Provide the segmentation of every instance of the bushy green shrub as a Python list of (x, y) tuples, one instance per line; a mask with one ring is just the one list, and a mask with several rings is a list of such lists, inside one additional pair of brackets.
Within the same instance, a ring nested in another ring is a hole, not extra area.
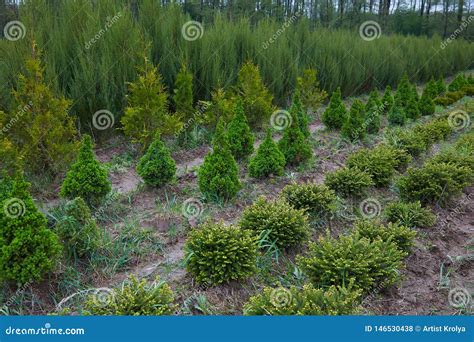
[(216, 130), (213, 143), (213, 151), (206, 155), (203, 163), (198, 172), (198, 180), (199, 188), (206, 198), (214, 201), (223, 200), (227, 200), (233, 198), (241, 188), (241, 184), (238, 177), (238, 166), (230, 151), (226, 133), (224, 128), (224, 124), (221, 118), (218, 124)]
[(185, 257), (187, 269), (195, 278), (197, 282), (207, 284), (218, 284), (234, 280), (244, 279), (252, 275), (256, 269), (257, 247), (256, 238), (251, 231), (231, 226), (227, 228), (222, 221), (218, 223), (205, 223), (198, 228), (191, 231), (185, 245)]
[(386, 207), (384, 211), (384, 216), (388, 222), (396, 223), (411, 228), (420, 228), (429, 227), (433, 226), (436, 221), (436, 215), (433, 214), (430, 209), (422, 207), (420, 202), (418, 201), (410, 203), (407, 203), (400, 201), (396, 202), (389, 203)]
[(346, 109), (342, 100), (341, 91), (338, 87), (331, 96), (329, 106), (322, 115), (321, 119), (328, 129), (341, 129), (343, 125), (346, 120), (347, 112), (346, 114)]
[(390, 111), (394, 103), (394, 99), (392, 95), (392, 88), (388, 85), (385, 90), (384, 94), (381, 101), (382, 103), (383, 109), (383, 113), (386, 114)]
[(277, 145), (272, 138), (272, 134), (270, 129), (268, 129), (265, 138), (258, 148), (255, 156), (250, 160), (249, 165), (249, 176), (257, 178), (262, 178), (270, 176), (270, 175), (279, 176), (283, 174), (284, 168), (286, 163), (284, 154), (280, 151)]
[(443, 77), (441, 77), (437, 80), (436, 85), (438, 93), (438, 95), (442, 94), (442, 93), (446, 92), (446, 85)]
[(435, 104), (446, 106), (450, 105), (456, 102), (465, 96), (465, 94), (463, 91), (459, 90), (460, 91), (451, 91), (444, 94), (444, 96), (440, 96), (434, 99)]
[(426, 88), (423, 93), (419, 102), (419, 108), (421, 115), (430, 115), (434, 114), (435, 110), (435, 105), (430, 94), (427, 93)]
[(344, 123), (341, 130), (342, 135), (346, 138), (352, 141), (359, 139), (363, 139), (366, 133), (365, 120), (364, 106), (361, 101), (355, 100), (352, 105)]
[(176, 164), (165, 144), (161, 140), (159, 133), (158, 132), (154, 140), (148, 148), (146, 152), (140, 159), (137, 165), (137, 172), (143, 179), (146, 184), (158, 187), (169, 182), (174, 178), (176, 171)]
[(65, 247), (66, 250), (70, 257), (82, 257), (89, 256), (95, 252), (100, 247), (100, 233), (95, 220), (92, 216), (89, 208), (83, 199), (79, 197), (67, 203), (63, 208), (58, 208), (58, 220), (54, 227), (54, 229)]
[(455, 92), (461, 90), (462, 87), (468, 84), (467, 78), (466, 78), (464, 74), (458, 74), (449, 85), (447, 89), (451, 92)]
[(192, 119), (194, 113), (193, 106), (193, 77), (192, 73), (188, 71), (186, 65), (182, 64), (180, 69), (177, 75), (175, 80), (173, 97), (172, 97), (176, 113), (181, 119), (185, 123)]
[(380, 128), (381, 123), (380, 121), (380, 117), (383, 111), (383, 106), (381, 101), (376, 90), (373, 90), (370, 94), (367, 102), (365, 106), (365, 126), (368, 133), (377, 133)]
[(432, 77), (428, 83), (426, 85), (423, 92), (423, 95), (427, 96), (432, 100), (436, 98), (441, 93), (439, 90), (437, 83), (437, 81)]
[(295, 92), (292, 103), (295, 108), (296, 115), (298, 120), (298, 125), (300, 130), (306, 138), (310, 137), (311, 133), (309, 127), (309, 119), (307, 114), (301, 103), (300, 98), (298, 92)]
[(405, 151), (409, 154), (414, 157), (418, 156), (425, 151), (427, 147), (423, 138), (423, 137), (416, 133), (411, 130), (407, 130), (399, 128), (395, 128), (395, 129), (388, 131), (385, 137), (389, 145), (393, 146), (397, 148)]
[(360, 309), (359, 302), (362, 291), (348, 288), (332, 286), (324, 290), (319, 288), (314, 288), (311, 284), (307, 284), (300, 288), (294, 287), (286, 288), (282, 287), (272, 288), (265, 288), (258, 294), (250, 298), (248, 302), (244, 305), (244, 315), (352, 315), (358, 313)]
[(405, 108), (413, 94), (412, 91), (412, 85), (409, 80), (408, 77), (407, 73), (405, 73), (398, 84), (394, 100), (402, 107)]
[(406, 122), (407, 118), (405, 110), (398, 99), (395, 99), (395, 101), (392, 107), (388, 113), (387, 116), (388, 121), (389, 125), (394, 126), (403, 126)]
[(43, 214), (37, 209), (28, 191), (29, 184), (18, 174), (15, 178), (6, 177), (0, 179), (0, 281), (12, 281), (18, 284), (24, 284), (41, 280), (49, 272), (53, 270), (61, 254), (61, 246), (56, 235), (47, 226), (47, 221)]
[(303, 106), (306, 110), (311, 111), (316, 111), (322, 103), (327, 97), (327, 93), (323, 90), (321, 90), (317, 76), (317, 70), (309, 68), (304, 70), (302, 76), (297, 77), (296, 87), (296, 91), (299, 95)]
[(464, 85), (461, 89), (460, 91), (464, 93), (467, 96), (474, 96), (474, 85), (470, 84), (472, 85)]
[(380, 239), (371, 240), (354, 235), (335, 238), (328, 236), (319, 238), (318, 242), (310, 244), (307, 256), (297, 257), (297, 263), (308, 277), (312, 284), (319, 287), (332, 285), (339, 286), (344, 286), (353, 282), (354, 289), (360, 289), (365, 292), (369, 291), (376, 285), (390, 286), (399, 279), (399, 270), (402, 266), (402, 261), (407, 254), (400, 250), (394, 242)]
[(353, 196), (358, 197), (363, 195), (366, 189), (375, 184), (368, 173), (355, 168), (351, 168), (345, 167), (329, 173), (326, 175), (325, 184), (339, 195), (343, 197)]
[(315, 183), (308, 183), (300, 184), (294, 183), (296, 184), (291, 184), (284, 187), (281, 193), (282, 197), (292, 206), (297, 209), (303, 209), (313, 217), (316, 218), (327, 218), (336, 208), (336, 196), (334, 191), (330, 189), (325, 185), (319, 185)]
[(452, 134), (453, 130), (446, 118), (439, 118), (424, 124), (416, 126), (413, 130), (413, 133), (419, 136), (423, 140), (426, 149), (435, 143), (448, 138)]
[(168, 284), (162, 281), (157, 278), (150, 286), (145, 279), (138, 280), (132, 275), (130, 279), (123, 283), (120, 288), (111, 290), (107, 289), (97, 289), (96, 294), (89, 296), (86, 301), (84, 306), (85, 314), (89, 315), (128, 316), (149, 316), (172, 315), (176, 309), (176, 305), (173, 303), (174, 299), (174, 295)]
[(473, 172), (469, 168), (443, 163), (428, 163), (421, 168), (409, 168), (406, 176), (401, 177), (397, 182), (397, 186), (399, 190), (401, 198), (406, 201), (419, 201), (424, 204), (427, 203), (437, 203), (444, 204), (461, 191), (461, 189), (470, 184), (473, 178)]
[(71, 199), (78, 197), (82, 198), (90, 205), (98, 205), (102, 200), (111, 190), (111, 184), (106, 169), (95, 159), (92, 140), (89, 135), (84, 135), (81, 148), (76, 161), (67, 173), (61, 188), (61, 196)]
[(297, 246), (305, 241), (309, 235), (308, 220), (304, 209), (295, 209), (283, 199), (269, 200), (261, 195), (254, 203), (243, 211), (240, 222), (240, 226), (244, 229), (252, 231), (258, 234), (269, 232), (268, 237), (272, 242), (274, 241), (279, 248), (286, 249)]
[(237, 160), (245, 158), (253, 153), (254, 138), (252, 134), (246, 117), (243, 108), (242, 100), (238, 100), (236, 106), (233, 118), (229, 123), (227, 127), (227, 134), (229, 143), (229, 147), (235, 159)]
[(366, 238), (373, 242), (380, 238), (382, 240), (386, 242), (394, 242), (401, 251), (408, 253), (414, 245), (414, 239), (416, 236), (416, 231), (413, 230), (397, 223), (389, 223), (385, 226), (378, 222), (374, 222), (366, 220), (356, 222), (355, 227), (355, 234), (362, 238)]
[(419, 103), (418, 94), (415, 86), (412, 86), (410, 92), (410, 96), (404, 108), (407, 119), (408, 118), (413, 120), (417, 120), (420, 116), (421, 114), (419, 108)]
[(473, 155), (474, 153), (474, 133), (469, 133), (471, 134), (466, 134), (460, 137), (456, 142), (454, 146), (455, 150), (459, 152), (464, 154)]
[(436, 164), (440, 163), (444, 163), (461, 167), (465, 167), (469, 169), (474, 173), (474, 155), (468, 155), (461, 153), (454, 149), (450, 149), (444, 151), (430, 159), (427, 163), (432, 163)]

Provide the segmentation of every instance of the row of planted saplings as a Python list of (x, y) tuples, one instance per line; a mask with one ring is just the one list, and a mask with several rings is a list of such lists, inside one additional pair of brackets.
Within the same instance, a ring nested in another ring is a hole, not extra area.
[[(251, 298), (244, 306), (244, 313), (251, 315), (276, 314), (300, 314), (313, 315), (352, 314), (359, 311), (361, 298), (373, 289), (387, 287), (398, 281), (403, 262), (413, 244), (416, 233), (412, 228), (432, 226), (436, 219), (429, 209), (420, 205), (447, 199), (456, 194), (474, 179), (474, 135), (470, 134), (460, 138), (453, 149), (448, 150), (428, 160), (422, 168), (409, 168), (406, 175), (400, 177), (396, 183), (402, 201), (389, 204), (384, 211), (385, 224), (375, 221), (359, 220), (350, 234), (337, 237), (323, 236), (316, 242), (310, 242), (307, 254), (296, 258), (297, 266), (301, 268), (309, 281), (303, 288), (289, 287), (264, 288), (262, 293)], [(326, 218), (334, 214), (337, 208), (337, 195), (344, 197), (361, 197), (368, 186), (386, 187), (395, 172), (407, 166), (411, 159), (436, 142), (448, 138), (452, 131), (444, 116), (409, 130), (395, 132), (405, 138), (398, 146), (388, 143), (379, 145), (372, 149), (356, 152), (348, 158), (348, 166), (327, 175), (325, 184), (291, 184), (284, 188), (278, 199), (270, 200), (260, 196), (252, 206), (245, 209), (237, 226), (225, 226), (223, 222), (214, 223), (208, 222), (191, 231), (185, 246), (187, 269), (199, 284), (213, 285), (249, 278), (257, 272), (256, 262), (260, 252), (258, 246), (262, 238), (272, 241), (282, 250), (287, 250), (301, 245), (308, 241), (310, 232), (309, 220)], [(119, 290), (113, 300), (114, 304), (105, 306), (90, 299), (86, 304), (86, 312), (94, 314), (111, 314), (130, 313), (127, 293), (136, 293), (148, 299), (145, 306), (142, 298), (131, 299), (142, 306), (136, 306), (137, 314), (172, 314), (176, 308), (168, 285), (160, 281), (151, 286), (133, 279)], [(439, 185), (449, 182), (452, 186), (442, 192), (430, 194), (417, 192), (414, 188), (433, 189), (422, 185), (427, 180)], [(354, 174), (365, 175), (364, 188), (348, 182), (356, 178)], [(436, 175), (431, 171), (437, 168), (448, 171)], [(352, 178), (338, 176), (352, 171)], [(412, 150), (414, 140), (422, 145)]]

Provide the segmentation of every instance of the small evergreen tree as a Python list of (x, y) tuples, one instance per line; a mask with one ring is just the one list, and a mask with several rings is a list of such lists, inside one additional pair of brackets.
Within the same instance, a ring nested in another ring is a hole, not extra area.
[(436, 98), (440, 93), (438, 87), (437, 83), (433, 77), (432, 77), (428, 83), (427, 83), (423, 92), (423, 95), (427, 96), (432, 99)]
[(137, 173), (142, 177), (146, 184), (157, 187), (165, 184), (172, 180), (176, 172), (176, 166), (175, 162), (171, 156), (169, 151), (165, 145), (161, 140), (159, 133), (156, 133), (155, 139), (149, 147), (144, 155), (142, 156), (137, 165)]
[(6, 177), (0, 179), (0, 281), (14, 281), (19, 284), (25, 284), (29, 282), (41, 280), (45, 274), (53, 270), (61, 254), (61, 246), (56, 235), (47, 228), (47, 221), (43, 214), (37, 209), (28, 191), (29, 185), (20, 174), (14, 178)]
[(311, 134), (309, 127), (309, 119), (307, 114), (301, 103), (300, 99), (300, 95), (297, 91), (294, 95), (293, 100), (293, 105), (294, 105), (298, 120), (298, 124), (301, 132), (302, 132), (305, 137), (309, 137)]
[(415, 86), (413, 86), (412, 88), (411, 86), (410, 96), (404, 108), (405, 110), (406, 117), (412, 119), (412, 120), (416, 120), (421, 116), (420, 111), (418, 105), (418, 95)]
[(438, 93), (436, 94), (439, 95), (440, 95), (446, 92), (446, 85), (443, 77), (441, 76), (436, 83)]
[(252, 134), (246, 117), (244, 111), (242, 101), (239, 99), (236, 105), (235, 110), (234, 116), (228, 125), (227, 129), (228, 133), (227, 133), (229, 144), (230, 149), (235, 159), (239, 160), (248, 156), (252, 154), (254, 149), (253, 147), (254, 139)]
[(204, 113), (204, 123), (214, 129), (221, 118), (226, 122), (229, 122), (232, 118), (234, 114), (235, 108), (235, 102), (233, 98), (222, 88), (218, 88), (211, 93), (211, 101), (207, 103), (206, 109)]
[(377, 133), (380, 128), (381, 123), (380, 122), (380, 117), (382, 108), (382, 104), (380, 99), (376, 90), (375, 90), (370, 93), (369, 98), (366, 104), (365, 109), (365, 123), (366, 129), (368, 133)]
[(468, 84), (468, 82), (464, 74), (458, 74), (450, 84), (449, 83), (448, 89), (450, 92), (459, 91), (463, 86)]
[(192, 118), (193, 114), (193, 87), (192, 89), (193, 75), (186, 68), (185, 64), (182, 64), (181, 68), (176, 76), (173, 100), (175, 106), (175, 110), (182, 119), (187, 122)]
[(320, 89), (320, 85), (317, 76), (317, 71), (314, 69), (304, 69), (302, 76), (298, 77), (297, 80), (296, 92), (300, 95), (300, 99), (303, 106), (306, 111), (314, 111), (318, 109), (327, 96), (327, 93), (323, 90)]
[(203, 163), (198, 172), (198, 182), (200, 190), (207, 199), (212, 200), (227, 200), (233, 198), (241, 188), (241, 184), (238, 177), (238, 166), (230, 151), (227, 136), (222, 118), (217, 126), (213, 142), (213, 151), (206, 156)]
[(262, 178), (267, 177), (271, 175), (278, 176), (282, 175), (284, 170), (285, 164), (285, 157), (273, 140), (271, 131), (272, 130), (268, 129), (264, 141), (260, 145), (254, 158), (251, 159), (249, 165), (249, 176), (257, 178)]
[(363, 139), (365, 137), (364, 116), (364, 106), (361, 101), (355, 100), (351, 107), (350, 111), (344, 123), (341, 131), (342, 135), (352, 141), (359, 139)]
[(250, 62), (245, 62), (238, 73), (237, 86), (237, 94), (243, 101), (244, 112), (247, 116), (249, 123), (252, 127), (261, 127), (262, 123), (267, 121), (270, 117), (274, 109), (272, 103), (273, 97), (264, 84), (261, 78), (258, 66), (257, 66)]
[(392, 90), (390, 86), (391, 85), (388, 85), (385, 90), (384, 94), (382, 98), (383, 113), (386, 114), (390, 111), (394, 103), (394, 99), (392, 95)]
[(395, 97), (395, 100), (399, 99), (398, 100), (400, 105), (405, 109), (412, 95), (412, 86), (409, 81), (408, 77), (409, 76), (405, 73), (399, 83), (397, 89)]
[(93, 143), (90, 135), (84, 135), (81, 148), (76, 161), (67, 173), (61, 188), (61, 196), (71, 199), (78, 197), (82, 198), (90, 205), (97, 205), (111, 191), (111, 184), (108, 178), (108, 172), (95, 157), (93, 150)]
[(305, 135), (301, 132), (298, 117), (298, 111), (299, 109), (297, 103), (293, 103), (290, 109), (290, 114), (292, 118), (290, 126), (285, 129), (282, 139), (278, 142), (278, 146), (281, 152), (284, 154), (287, 165), (298, 165), (310, 159), (312, 155), (312, 151)]
[(139, 70), (141, 74), (135, 82), (129, 84), (130, 90), (128, 97), (128, 105), (121, 120), (123, 127), (124, 134), (134, 142), (141, 144), (143, 151), (151, 142), (158, 131), (161, 135), (172, 134), (180, 130), (182, 124), (180, 118), (176, 115), (170, 115), (168, 112), (168, 95), (162, 81), (162, 78), (155, 66), (145, 57), (144, 67)]
[(434, 114), (435, 110), (435, 105), (433, 101), (433, 94), (432, 90), (434, 89), (433, 86), (430, 90), (429, 86), (430, 87), (428, 84), (423, 93), (419, 102), (419, 108), (421, 115), (430, 115)]
[(336, 88), (338, 89), (332, 94), (328, 108), (326, 109), (321, 118), (322, 122), (330, 129), (340, 129), (344, 123), (346, 119), (347, 114), (346, 109), (342, 101), (341, 92), (340, 88)]
[(395, 126), (401, 126), (405, 124), (406, 120), (406, 116), (404, 108), (401, 106), (400, 101), (399, 99), (396, 99), (394, 104), (388, 114), (388, 121), (390, 125)]

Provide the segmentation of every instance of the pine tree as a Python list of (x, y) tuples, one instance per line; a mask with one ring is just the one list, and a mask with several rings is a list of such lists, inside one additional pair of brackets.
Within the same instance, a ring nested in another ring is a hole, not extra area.
[(137, 165), (137, 172), (143, 179), (147, 185), (155, 186), (158, 187), (167, 183), (172, 180), (176, 172), (176, 165), (174, 160), (171, 156), (169, 151), (161, 139), (159, 133), (157, 133), (154, 140), (148, 148), (145, 154), (142, 156)]
[(143, 150), (151, 143), (156, 133), (160, 133), (161, 135), (172, 134), (180, 130), (182, 123), (179, 117), (168, 113), (168, 95), (162, 81), (162, 78), (155, 66), (145, 57), (144, 67), (139, 70), (141, 74), (135, 82), (129, 84), (130, 90), (128, 97), (128, 105), (121, 120), (124, 132), (132, 141), (141, 145)]
[(93, 143), (90, 135), (84, 135), (81, 148), (76, 161), (67, 173), (61, 188), (61, 196), (66, 198), (73, 199), (77, 197), (81, 197), (90, 205), (98, 205), (102, 200), (111, 190), (111, 184), (108, 178), (108, 172), (95, 157), (93, 150)]
[(401, 126), (405, 124), (406, 120), (406, 116), (405, 111), (401, 104), (400, 105), (400, 100), (396, 99), (394, 104), (389, 112), (387, 117), (388, 119), (389, 124), (393, 126)]
[(301, 132), (298, 117), (298, 106), (294, 102), (291, 108), (290, 107), (291, 122), (290, 126), (286, 128), (281, 139), (278, 143), (278, 147), (285, 157), (286, 165), (298, 165), (308, 160), (312, 157), (312, 151), (305, 135)]
[(258, 148), (255, 156), (250, 160), (249, 167), (249, 176), (256, 178), (262, 178), (270, 176), (278, 176), (282, 175), (284, 170), (285, 164), (285, 157), (273, 140), (272, 137), (272, 133), (270, 129), (268, 129), (265, 138)]
[(34, 281), (39, 281), (54, 268), (61, 254), (61, 246), (56, 235), (47, 227), (47, 221), (43, 214), (37, 209), (28, 191), (29, 185), (20, 174), (14, 178), (6, 177), (0, 179), (0, 225), (0, 281), (14, 281), (18, 284), (24, 284)]
[(364, 106), (362, 102), (358, 100), (355, 100), (352, 105), (349, 113), (345, 122), (344, 123), (341, 131), (342, 135), (352, 141), (359, 139), (363, 139), (366, 133), (364, 123)]
[(176, 113), (178, 113), (178, 116), (182, 118), (185, 123), (192, 119), (193, 113), (193, 86), (192, 88), (193, 77), (192, 73), (189, 72), (183, 63), (176, 77), (173, 100), (175, 107)]
[(237, 89), (237, 94), (243, 101), (244, 111), (251, 127), (257, 128), (262, 126), (262, 123), (268, 120), (274, 110), (272, 103), (273, 97), (264, 84), (257, 66), (250, 62), (246, 62), (239, 70), (236, 91)]
[(297, 114), (298, 122), (298, 123), (300, 130), (306, 138), (310, 137), (311, 133), (309, 127), (309, 120), (308, 116), (301, 103), (299, 94), (297, 91), (294, 95), (293, 100), (293, 105), (295, 106), (295, 110)]
[(13, 145), (28, 167), (28, 170), (34, 173), (51, 173), (56, 174), (63, 170), (73, 159), (78, 147), (76, 139), (77, 134), (72, 116), (68, 114), (71, 104), (68, 99), (55, 97), (51, 89), (44, 79), (44, 69), (41, 65), (41, 53), (36, 50), (36, 46), (33, 42), (33, 55), (26, 60), (25, 74), (19, 74), (17, 89), (13, 91), (15, 111), (8, 113), (0, 112), (0, 126), (9, 127), (5, 135)]
[(395, 97), (396, 101), (398, 99), (400, 105), (405, 109), (412, 95), (412, 86), (409, 81), (408, 77), (409, 76), (405, 73), (399, 83), (397, 89)]
[(346, 109), (342, 101), (341, 92), (340, 88), (333, 92), (333, 93), (330, 99), (330, 102), (328, 107), (323, 114), (321, 119), (328, 129), (341, 129), (346, 119), (347, 114)]
[(369, 133), (377, 133), (380, 128), (380, 118), (382, 107), (381, 101), (379, 97), (378, 92), (375, 90), (370, 93), (369, 98), (365, 106), (365, 121), (366, 131)]
[(433, 94), (431, 89), (427, 86), (424, 91), (419, 102), (419, 108), (421, 115), (430, 115), (434, 114), (435, 110), (435, 103), (434, 105), (432, 94)]
[(391, 85), (388, 85), (385, 90), (384, 94), (382, 98), (383, 113), (386, 114), (390, 111), (394, 103), (394, 99), (392, 95), (392, 90), (390, 86)]
[(407, 118), (409, 118), (413, 120), (417, 120), (420, 116), (420, 111), (418, 107), (418, 104), (419, 100), (417, 91), (415, 86), (412, 86), (410, 90), (410, 95), (408, 99), (408, 101), (404, 107)]
[(18, 171), (22, 170), (22, 165), (20, 157), (17, 151), (11, 142), (6, 138), (0, 138), (0, 169), (2, 172), (11, 176), (18, 172)]
[(305, 69), (301, 77), (297, 77), (297, 81), (296, 92), (300, 95), (300, 99), (303, 106), (306, 111), (314, 112), (320, 107), (322, 103), (327, 97), (327, 93), (323, 90), (321, 90), (319, 82), (317, 78), (317, 71), (314, 69)]
[(207, 199), (215, 201), (232, 199), (242, 187), (238, 177), (238, 167), (236, 162), (230, 151), (227, 134), (226, 134), (222, 118), (218, 123), (213, 142), (213, 151), (206, 155), (203, 163), (198, 172), (198, 183), (200, 190)]
[(441, 76), (436, 83), (437, 87), (437, 91), (438, 91), (437, 95), (440, 95), (446, 92), (446, 85), (443, 77)]
[(423, 92), (422, 96), (423, 98), (423, 95), (427, 96), (431, 99), (432, 99), (436, 98), (439, 94), (439, 91), (437, 81), (432, 77), (428, 83), (427, 83)]
[(237, 102), (234, 113), (234, 116), (227, 126), (229, 146), (233, 156), (237, 160), (244, 158), (252, 154), (254, 149), (253, 147), (254, 139), (252, 134), (246, 117), (244, 111), (242, 101), (239, 99)]

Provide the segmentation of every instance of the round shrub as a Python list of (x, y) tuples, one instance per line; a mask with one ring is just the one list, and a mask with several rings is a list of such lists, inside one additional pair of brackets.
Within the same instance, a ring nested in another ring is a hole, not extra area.
[(461, 167), (465, 167), (469, 169), (474, 173), (474, 155), (468, 155), (460, 153), (456, 149), (451, 149), (445, 151), (434, 157), (429, 160), (428, 163), (432, 163), (436, 164), (440, 163), (444, 163)]
[(147, 316), (172, 315), (177, 307), (173, 303), (174, 299), (174, 295), (169, 285), (157, 278), (151, 285), (148, 285), (145, 279), (139, 281), (132, 275), (129, 280), (123, 283), (120, 288), (111, 290), (103, 289), (98, 289), (96, 294), (89, 296), (84, 305), (85, 314), (91, 315), (128, 316)]
[(292, 206), (297, 209), (303, 209), (313, 217), (322, 219), (327, 217), (336, 210), (336, 201), (337, 199), (334, 191), (330, 189), (325, 185), (320, 185), (313, 183), (306, 183), (304, 184), (291, 184), (284, 187), (281, 194), (284, 199)]
[(58, 208), (58, 222), (55, 224), (54, 229), (63, 243), (68, 254), (73, 257), (80, 257), (89, 256), (99, 248), (100, 244), (100, 233), (95, 220), (92, 216), (89, 208), (83, 199), (79, 197), (67, 203), (63, 208)]
[(102, 200), (111, 190), (111, 184), (108, 178), (108, 174), (105, 168), (95, 159), (92, 140), (89, 135), (84, 135), (80, 151), (76, 161), (67, 173), (61, 188), (61, 196), (71, 199), (78, 197), (82, 198), (90, 205), (98, 205)]
[(148, 148), (145, 154), (142, 156), (137, 165), (137, 173), (142, 177), (146, 184), (157, 187), (165, 184), (172, 180), (176, 172), (176, 165), (164, 143), (161, 140), (161, 139), (158, 133), (154, 140)]
[(187, 269), (195, 278), (198, 283), (211, 284), (218, 284), (234, 280), (244, 279), (252, 275), (256, 269), (257, 247), (256, 237), (249, 231), (241, 229), (237, 227), (226, 227), (223, 222), (215, 223), (206, 222), (197, 229), (192, 230), (189, 235), (185, 245), (185, 259), (187, 262)]
[(355, 225), (355, 232), (360, 237), (369, 239), (371, 241), (375, 241), (379, 238), (387, 242), (393, 241), (400, 250), (408, 253), (414, 245), (414, 239), (416, 235), (416, 231), (396, 223), (389, 223), (385, 226), (379, 223), (366, 220), (362, 221), (358, 221)]
[(410, 155), (414, 157), (418, 156), (427, 149), (425, 142), (422, 136), (413, 132), (412, 130), (405, 130), (397, 128), (389, 131), (385, 136), (386, 139), (389, 145), (396, 147), (405, 151)]
[(249, 165), (249, 176), (257, 178), (262, 178), (267, 177), (272, 175), (279, 176), (283, 174), (284, 168), (286, 163), (284, 154), (280, 151), (278, 147), (275, 143), (272, 138), (271, 130), (268, 128), (264, 141), (260, 145), (255, 156), (250, 160)]
[(386, 207), (384, 211), (384, 215), (387, 221), (390, 222), (400, 224), (410, 228), (414, 228), (429, 227), (433, 226), (436, 221), (436, 215), (432, 213), (430, 209), (422, 207), (420, 202), (418, 201), (410, 203), (400, 202), (395, 202), (389, 203)]
[(313, 285), (320, 287), (333, 285), (338, 286), (348, 285), (352, 282), (355, 289), (360, 289), (365, 292), (370, 290), (378, 283), (388, 287), (399, 279), (399, 270), (402, 266), (402, 261), (407, 254), (400, 250), (394, 242), (377, 239), (373, 241), (353, 235), (336, 238), (327, 237), (320, 237), (318, 241), (310, 244), (307, 256), (301, 256), (297, 258), (297, 263), (305, 273)]
[(466, 134), (460, 137), (456, 142), (454, 146), (455, 150), (461, 153), (470, 155), (474, 155), (474, 133), (469, 133), (471, 134)]
[(374, 185), (370, 175), (366, 172), (360, 170), (356, 168), (351, 168), (345, 167), (329, 173), (328, 173), (325, 180), (325, 184), (339, 195), (343, 197), (347, 197), (352, 196), (357, 197), (362, 196), (369, 187)]
[(248, 302), (244, 305), (244, 315), (352, 315), (358, 313), (360, 309), (359, 302), (361, 291), (348, 288), (332, 286), (326, 289), (315, 288), (310, 284), (305, 284), (302, 289), (297, 287), (283, 288), (285, 287), (273, 288), (264, 288), (261, 293), (250, 298)]
[(259, 234), (265, 232), (269, 232), (269, 239), (275, 242), (278, 247), (284, 249), (290, 248), (298, 245), (305, 241), (309, 235), (309, 228), (306, 215), (304, 210), (294, 208), (283, 199), (279, 199), (271, 201), (267, 200), (264, 196), (260, 196), (253, 205), (246, 208), (243, 212), (240, 223), (240, 226), (244, 229), (250, 230)]
[(439, 141), (447, 139), (452, 133), (452, 129), (449, 122), (446, 118), (439, 118), (425, 124), (417, 126), (413, 129), (413, 133), (419, 135), (427, 148)]

